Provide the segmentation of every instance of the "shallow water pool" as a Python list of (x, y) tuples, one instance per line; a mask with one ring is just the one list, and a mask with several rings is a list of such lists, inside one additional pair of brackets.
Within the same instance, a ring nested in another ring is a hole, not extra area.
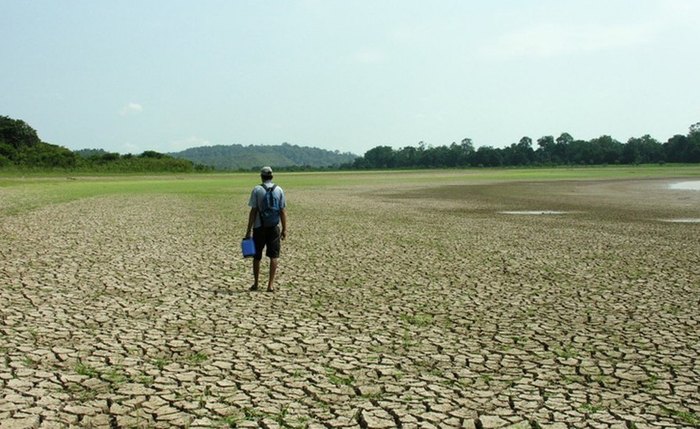
[(559, 215), (568, 213), (569, 212), (562, 211), (540, 210), (536, 210), (534, 211), (500, 211), (499, 214), (518, 215)]
[(673, 183), (674, 184), (669, 185), (669, 189), (676, 190), (693, 190), (700, 191), (700, 180), (695, 180), (697, 181), (689, 181)]

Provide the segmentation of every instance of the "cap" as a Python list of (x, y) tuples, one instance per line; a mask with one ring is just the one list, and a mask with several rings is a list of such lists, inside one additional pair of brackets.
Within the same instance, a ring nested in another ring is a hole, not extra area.
[(266, 176), (271, 176), (273, 173), (271, 167), (267, 166), (261, 168), (261, 175)]

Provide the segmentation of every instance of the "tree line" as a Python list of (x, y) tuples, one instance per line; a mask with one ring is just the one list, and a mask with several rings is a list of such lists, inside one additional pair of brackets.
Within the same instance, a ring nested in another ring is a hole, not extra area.
[[(217, 158), (228, 158), (235, 149), (239, 157), (243, 157), (243, 149), (249, 158), (246, 166), (237, 166), (241, 169), (255, 168), (260, 164), (274, 164), (290, 170), (337, 169), (340, 159), (344, 159), (341, 169), (433, 168), (472, 167), (533, 166), (671, 163), (700, 163), (700, 122), (691, 126), (687, 135), (676, 134), (663, 143), (647, 135), (631, 138), (624, 144), (606, 135), (586, 141), (575, 139), (568, 133), (562, 133), (559, 137), (543, 136), (535, 142), (527, 136), (502, 149), (489, 146), (475, 147), (471, 139), (465, 138), (459, 143), (434, 147), (421, 142), (416, 146), (407, 146), (396, 150), (389, 146), (376, 146), (360, 157), (317, 149), (284, 144), (276, 148), (282, 151), (275, 155), (291, 161), (286, 164), (268, 151), (262, 159), (250, 152), (257, 147), (222, 146), (199, 148), (188, 150), (198, 155), (189, 160), (181, 154), (164, 154), (148, 150), (138, 155), (112, 153), (99, 149), (86, 149), (74, 152), (66, 148), (41, 141), (33, 128), (21, 120), (0, 116), (0, 168), (39, 169), (61, 169), (94, 172), (181, 172), (212, 171), (216, 166), (202, 165), (203, 153), (216, 152)], [(306, 157), (317, 158), (323, 156), (328, 165), (308, 165)], [(269, 160), (280, 160), (277, 165)], [(225, 169), (234, 169), (231, 164)]]
[(41, 141), (34, 129), (22, 120), (13, 119), (6, 116), (0, 116), (0, 168), (37, 169), (53, 169), (111, 173), (128, 172), (188, 172), (209, 170), (211, 168), (195, 164), (191, 161), (183, 159), (178, 159), (171, 156), (153, 151), (146, 151), (138, 155), (112, 153), (99, 149), (91, 149), (74, 152), (66, 148)]
[(647, 135), (631, 138), (624, 144), (606, 135), (588, 141), (575, 139), (568, 133), (562, 133), (559, 137), (543, 136), (537, 140), (536, 145), (530, 137), (525, 136), (517, 142), (503, 148), (495, 148), (491, 146), (483, 146), (476, 149), (471, 139), (467, 138), (458, 143), (433, 147), (421, 142), (416, 146), (407, 146), (396, 150), (389, 146), (377, 146), (343, 167), (355, 169), (417, 168), (530, 166), (586, 165), (662, 163), (700, 163), (700, 122), (691, 126), (687, 135), (675, 135), (663, 143)]

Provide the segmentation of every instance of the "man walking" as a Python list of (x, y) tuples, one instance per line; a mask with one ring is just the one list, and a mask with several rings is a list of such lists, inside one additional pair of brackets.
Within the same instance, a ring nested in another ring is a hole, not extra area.
[(277, 268), (281, 245), (280, 240), (286, 239), (286, 227), (287, 223), (285, 206), (286, 206), (284, 191), (272, 182), (273, 176), (271, 167), (266, 166), (261, 169), (261, 176), (262, 184), (256, 185), (253, 189), (248, 203), (250, 210), (245, 238), (250, 238), (251, 230), (255, 246), (255, 253), (253, 264), (254, 283), (250, 288), (251, 292), (259, 289), (259, 276), (263, 250), (266, 249), (266, 255), (270, 260), (269, 278), (267, 289), (268, 293), (274, 291), (274, 281)]

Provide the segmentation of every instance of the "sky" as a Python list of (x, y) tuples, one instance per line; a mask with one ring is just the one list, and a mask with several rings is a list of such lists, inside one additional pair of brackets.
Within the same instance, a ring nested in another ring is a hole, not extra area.
[(71, 149), (98, 148), (118, 153), (173, 152), (196, 146), (293, 144), (359, 154), (382, 144), (397, 148), (425, 143), (436, 147), (471, 138), (475, 146), (505, 147), (528, 135), (532, 139), (569, 132), (574, 138), (587, 140), (607, 134), (620, 141), (648, 134), (662, 142), (676, 134), (687, 134), (690, 125), (700, 121), (700, 1), (694, 0), (351, 0), (199, 0), (195, 1), (57, 0), (0, 0), (0, 114), (29, 123), (44, 141)]

